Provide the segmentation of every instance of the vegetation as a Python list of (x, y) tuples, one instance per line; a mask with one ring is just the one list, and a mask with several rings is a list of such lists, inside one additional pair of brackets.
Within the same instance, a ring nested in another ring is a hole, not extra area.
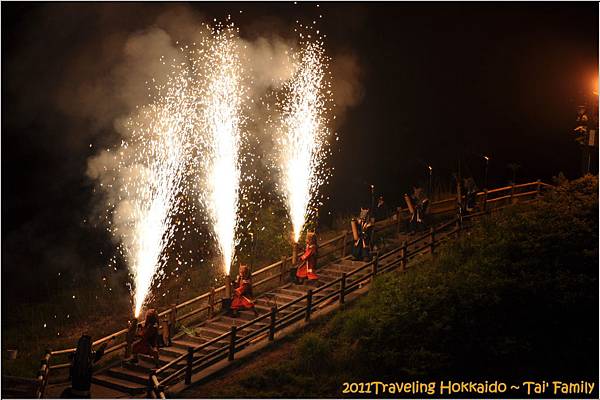
[(596, 380), (598, 371), (596, 355), (598, 351), (598, 178), (589, 176), (573, 182), (559, 181), (559, 186), (534, 205), (516, 206), (481, 223), (468, 236), (444, 246), (435, 259), (422, 261), (406, 272), (380, 276), (367, 296), (339, 312), (293, 342), (286, 358), (259, 369), (252, 368), (229, 385), (214, 385), (211, 392), (202, 394), (215, 397), (341, 397), (342, 382), (453, 379), (526, 379)]

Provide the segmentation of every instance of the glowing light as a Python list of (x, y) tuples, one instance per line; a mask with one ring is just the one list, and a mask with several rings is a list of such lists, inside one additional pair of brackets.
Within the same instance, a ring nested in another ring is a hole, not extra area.
[(237, 242), (236, 233), (238, 223), (240, 186), (240, 148), (242, 137), (241, 127), (243, 123), (242, 108), (242, 100), (246, 91), (242, 83), (243, 71), (239, 57), (239, 51), (232, 25), (224, 29), (217, 28), (212, 32), (213, 40), (209, 50), (205, 55), (207, 67), (207, 80), (203, 96), (203, 125), (207, 132), (204, 145), (207, 152), (203, 155), (207, 174), (207, 192), (204, 199), (213, 225), (213, 229), (223, 261), (224, 272), (228, 275), (234, 256)]
[(325, 117), (330, 91), (323, 90), (329, 84), (326, 78), (327, 61), (320, 43), (305, 43), (298, 53), (293, 55), (296, 69), (292, 77), (285, 85), (285, 95), (279, 106), (282, 112), (281, 131), (277, 138), (279, 153), (279, 163), (281, 174), (281, 182), (280, 189), (283, 195), (292, 224), (294, 242), (298, 242), (303, 228), (315, 208), (310, 206), (319, 188), (328, 179), (323, 167), (325, 155), (327, 154), (326, 140), (329, 135)]

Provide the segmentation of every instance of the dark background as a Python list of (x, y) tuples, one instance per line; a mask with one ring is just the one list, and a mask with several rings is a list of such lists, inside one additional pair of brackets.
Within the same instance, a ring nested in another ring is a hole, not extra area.
[[(272, 19), (274, 28), (289, 35), (295, 20), (312, 20), (318, 12), (323, 14), (322, 30), (327, 34), (326, 45), (332, 52), (347, 51), (359, 59), (362, 100), (339, 120), (336, 128), (340, 141), (335, 144), (329, 164), (335, 168), (331, 183), (324, 191), (330, 198), (320, 215), (349, 212), (368, 201), (370, 183), (394, 206), (399, 205), (402, 194), (415, 184), (427, 184), (427, 164), (433, 165), (435, 185), (450, 186), (460, 158), (463, 176), (473, 175), (481, 188), (485, 155), (490, 155), (489, 186), (504, 185), (512, 178), (508, 163), (518, 163), (517, 181), (548, 180), (562, 171), (569, 179), (579, 176), (579, 150), (571, 136), (577, 105), (590, 102), (598, 68), (598, 3), (348, 3), (323, 3), (318, 10), (314, 3), (197, 3), (190, 5), (209, 17), (224, 18), (230, 11), (242, 31), (257, 20)], [(132, 3), (76, 4), (2, 3), (2, 273), (4, 298), (18, 294), (24, 301), (36, 299), (44, 290), (44, 275), (70, 266), (76, 271), (105, 265), (113, 245), (103, 230), (84, 224), (91, 208), (93, 183), (85, 176), (86, 159), (95, 152), (87, 145), (109, 146), (117, 139), (111, 126), (96, 126), (96, 122), (65, 113), (56, 103), (55, 92), (75, 78), (65, 73), (97, 44), (97, 38), (142, 30), (169, 5)], [(111, 20), (98, 21), (90, 10), (112, 8)], [(90, 81), (107, 72), (100, 68), (88, 71)]]

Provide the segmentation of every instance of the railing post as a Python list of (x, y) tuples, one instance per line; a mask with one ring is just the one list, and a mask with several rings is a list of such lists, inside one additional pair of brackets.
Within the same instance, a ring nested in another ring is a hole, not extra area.
[(379, 252), (375, 252), (375, 257), (373, 263), (373, 267), (372, 271), (373, 277), (372, 279), (377, 275), (378, 271)]
[(170, 311), (169, 318), (169, 338), (168, 336), (170, 346), (172, 339), (175, 334), (176, 325), (177, 317), (177, 309), (176, 304), (172, 304), (171, 313)]
[(483, 202), (483, 211), (486, 212), (487, 210), (487, 204), (488, 192), (488, 188), (484, 189)]
[(235, 350), (235, 345), (237, 330), (237, 326), (233, 325), (234, 326), (231, 326), (230, 340), (229, 351), (228, 360), (233, 362), (234, 358)]
[(346, 250), (347, 238), (348, 232), (346, 231), (344, 231), (343, 239), (341, 256), (342, 258), (346, 256)]
[(537, 183), (536, 188), (536, 199), (537, 201), (540, 197), (541, 193), (541, 180), (539, 179), (535, 182)]
[(185, 379), (185, 384), (190, 386), (191, 382), (193, 365), (193, 349), (192, 347), (188, 347), (187, 352), (187, 361)]
[(401, 218), (402, 214), (402, 210), (401, 207), (397, 207), (397, 217), (396, 234), (399, 235), (400, 233), (401, 227), (401, 223), (402, 219)]
[(214, 287), (211, 287), (208, 299), (209, 311), (209, 318), (212, 318), (214, 315), (215, 295), (215, 291)]
[(286, 262), (287, 258), (286, 256), (282, 256), (281, 259), (281, 265), (280, 269), (281, 273), (280, 278), (280, 283), (283, 283), (285, 279), (286, 275)]
[(511, 186), (510, 197), (510, 201), (509, 199), (510, 204), (513, 204), (514, 202), (514, 196), (515, 184), (516, 183), (512, 182)]
[(432, 255), (434, 254), (435, 248), (435, 231), (433, 227), (431, 228), (430, 229), (430, 250)]
[(345, 297), (346, 279), (346, 274), (347, 273), (343, 272), (341, 278), (340, 297), (340, 304), (344, 304), (345, 302)]
[(44, 397), (45, 390), (47, 382), (50, 365), (51, 349), (46, 349), (45, 353), (41, 361), (41, 365), (38, 374), (38, 381), (40, 386), (39, 388), (38, 395), (39, 399)]
[(407, 263), (407, 251), (408, 249), (407, 242), (405, 239), (402, 243), (401, 254), (401, 269), (402, 271), (406, 269)]
[(312, 289), (308, 289), (307, 294), (307, 303), (306, 310), (305, 321), (307, 322), (310, 320), (312, 304)]
[(276, 318), (277, 312), (277, 308), (278, 307), (275, 306), (271, 307), (270, 320), (270, 325), (268, 341), (272, 341), (274, 340), (275, 330)]
[(153, 377), (155, 374), (155, 372), (156, 371), (152, 370), (149, 375), (148, 380), (147, 394), (147, 398), (150, 398), (155, 397), (157, 397), (152, 395), (155, 394), (154, 384)]

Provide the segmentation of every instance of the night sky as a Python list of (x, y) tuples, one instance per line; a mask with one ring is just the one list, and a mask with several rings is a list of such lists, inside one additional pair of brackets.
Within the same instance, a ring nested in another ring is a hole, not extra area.
[[(318, 10), (314, 3), (196, 3), (188, 6), (208, 18), (223, 18), (230, 12), (243, 35), (270, 30), (282, 36), (292, 36), (294, 20), (310, 22), (320, 12), (329, 54), (351, 54), (358, 61), (360, 100), (341, 115), (335, 128), (339, 136), (329, 163), (336, 169), (326, 192), (331, 198), (323, 211), (354, 211), (368, 197), (368, 185), (374, 184), (394, 207), (411, 185), (427, 181), (427, 164), (433, 165), (436, 182), (448, 186), (460, 158), (463, 175), (472, 175), (481, 187), (485, 153), (491, 157), (489, 186), (506, 184), (511, 177), (508, 163), (520, 163), (517, 181), (547, 180), (561, 171), (571, 179), (579, 173), (579, 149), (570, 136), (577, 105), (589, 103), (598, 72), (598, 3), (322, 3)], [(112, 246), (103, 233), (82, 224), (91, 209), (93, 183), (85, 175), (86, 161), (96, 148), (111, 145), (117, 140), (111, 124), (86, 117), (64, 104), (67, 92), (69, 104), (77, 104), (77, 92), (63, 89), (83, 86), (107, 74), (125, 36), (148, 28), (172, 5), (131, 3), (75, 4), (26, 4), (2, 3), (2, 280), (19, 272), (40, 271), (47, 262), (61, 257), (65, 264), (88, 263), (90, 255)]]

